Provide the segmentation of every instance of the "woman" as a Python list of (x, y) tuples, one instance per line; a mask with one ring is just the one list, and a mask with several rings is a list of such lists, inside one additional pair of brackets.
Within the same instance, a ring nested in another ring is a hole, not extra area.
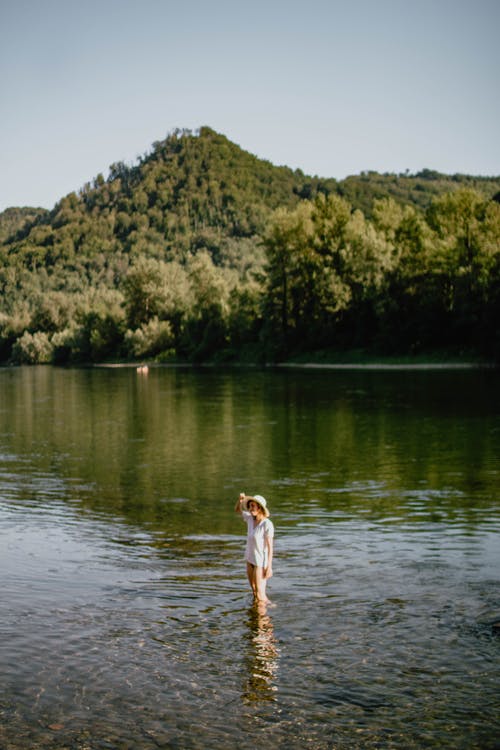
[(267, 503), (264, 497), (260, 495), (250, 496), (241, 493), (235, 507), (235, 511), (240, 514), (247, 525), (247, 541), (245, 554), (247, 569), (247, 576), (255, 598), (258, 603), (269, 603), (266, 593), (267, 580), (272, 577), (273, 573), (272, 569), (273, 551), (274, 525), (269, 519), (269, 512), (267, 508)]

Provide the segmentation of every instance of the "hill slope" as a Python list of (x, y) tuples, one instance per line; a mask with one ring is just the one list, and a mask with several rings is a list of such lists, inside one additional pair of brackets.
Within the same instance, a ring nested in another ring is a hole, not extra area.
[(47, 210), (42, 208), (20, 207), (11, 207), (0, 213), (0, 244), (14, 240), (17, 234), (22, 232), (27, 226), (33, 224), (38, 218), (48, 214)]
[(457, 175), (450, 177), (426, 170), (416, 175), (366, 173), (337, 182), (333, 179), (306, 176), (301, 171), (273, 165), (252, 155), (208, 127), (202, 127), (198, 133), (176, 131), (163, 140), (154, 143), (151, 151), (134, 166), (118, 163), (111, 165), (107, 179), (101, 174), (81, 189), (66, 196), (49, 213), (39, 209), (9, 209), (0, 215), (0, 244), (7, 245), (7, 256), (14, 255), (31, 267), (92, 258), (101, 253), (145, 254), (162, 259), (185, 259), (187, 252), (207, 248), (216, 261), (249, 251), (249, 239), (261, 232), (271, 211), (278, 207), (292, 208), (302, 199), (313, 199), (318, 193), (337, 194), (346, 198), (354, 209), (360, 209), (370, 218), (374, 199), (392, 196), (397, 202), (426, 209), (434, 197), (461, 187), (472, 187), (488, 198), (500, 192), (500, 178), (479, 178)]
[(70, 263), (76, 256), (90, 258), (101, 252), (141, 254), (167, 259), (184, 258), (188, 251), (205, 247), (215, 255), (220, 254), (222, 244), (255, 236), (261, 230), (270, 212), (279, 206), (293, 207), (305, 193), (310, 198), (320, 189), (335, 190), (335, 181), (310, 180), (286, 167), (277, 167), (244, 151), (224, 137), (205, 127), (196, 134), (186, 131), (175, 131), (163, 141), (154, 143), (152, 150), (133, 167), (120, 163), (111, 165), (108, 178), (99, 175), (79, 191), (66, 196), (49, 213), (38, 215), (9, 245), (9, 252), (24, 258), (31, 265), (51, 265), (63, 259)]

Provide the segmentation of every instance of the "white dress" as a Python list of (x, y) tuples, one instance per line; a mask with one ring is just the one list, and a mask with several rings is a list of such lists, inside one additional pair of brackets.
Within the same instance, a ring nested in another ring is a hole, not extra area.
[(254, 517), (247, 511), (242, 511), (242, 517), (247, 525), (247, 539), (245, 555), (247, 561), (254, 565), (261, 567), (266, 568), (268, 563), (268, 551), (266, 541), (274, 538), (274, 525), (267, 517), (254, 527)]

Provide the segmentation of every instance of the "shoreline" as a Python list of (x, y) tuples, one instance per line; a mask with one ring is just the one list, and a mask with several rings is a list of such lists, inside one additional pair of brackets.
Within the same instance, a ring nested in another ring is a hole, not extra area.
[(305, 362), (284, 362), (260, 364), (256, 363), (210, 363), (210, 362), (195, 364), (187, 362), (183, 363), (152, 362), (145, 361), (141, 362), (107, 363), (97, 363), (89, 366), (99, 368), (134, 368), (138, 370), (145, 367), (151, 368), (194, 369), (294, 369), (317, 370), (354, 370), (395, 371), (412, 370), (416, 371), (445, 370), (475, 370), (486, 369), (491, 370), (499, 368), (499, 364), (484, 362), (447, 362), (390, 363), (378, 362), (356, 363), (327, 363)]
[(249, 362), (204, 362), (200, 363), (184, 362), (157, 362), (145, 359), (136, 361), (84, 363), (61, 365), (50, 363), (38, 365), (26, 365), (0, 364), (0, 369), (11, 369), (17, 367), (30, 367), (34, 366), (53, 367), (65, 369), (80, 368), (121, 369), (134, 369), (144, 374), (150, 369), (166, 368), (175, 369), (183, 369), (258, 370), (270, 370), (274, 369), (283, 370), (295, 370), (380, 371), (449, 371), (496, 370), (500, 368), (500, 363), (483, 361), (450, 361), (386, 362), (382, 361), (354, 362), (317, 362), (313, 361), (303, 362), (286, 361), (269, 363)]
[(495, 369), (497, 365), (490, 363), (474, 363), (470, 362), (458, 363), (382, 363), (316, 363), (289, 363), (285, 362), (274, 365), (275, 367), (286, 368), (321, 369), (348, 370), (387, 370), (391, 371), (400, 370), (460, 370), (483, 369)]

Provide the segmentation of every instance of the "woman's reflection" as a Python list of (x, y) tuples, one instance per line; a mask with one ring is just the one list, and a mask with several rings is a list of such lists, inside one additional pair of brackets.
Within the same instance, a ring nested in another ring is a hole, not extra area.
[(242, 697), (247, 702), (275, 701), (278, 688), (276, 684), (278, 665), (279, 651), (276, 644), (272, 619), (267, 612), (267, 606), (263, 604), (255, 604), (250, 609), (248, 615), (248, 646), (245, 659), (248, 671), (248, 678), (245, 684)]

